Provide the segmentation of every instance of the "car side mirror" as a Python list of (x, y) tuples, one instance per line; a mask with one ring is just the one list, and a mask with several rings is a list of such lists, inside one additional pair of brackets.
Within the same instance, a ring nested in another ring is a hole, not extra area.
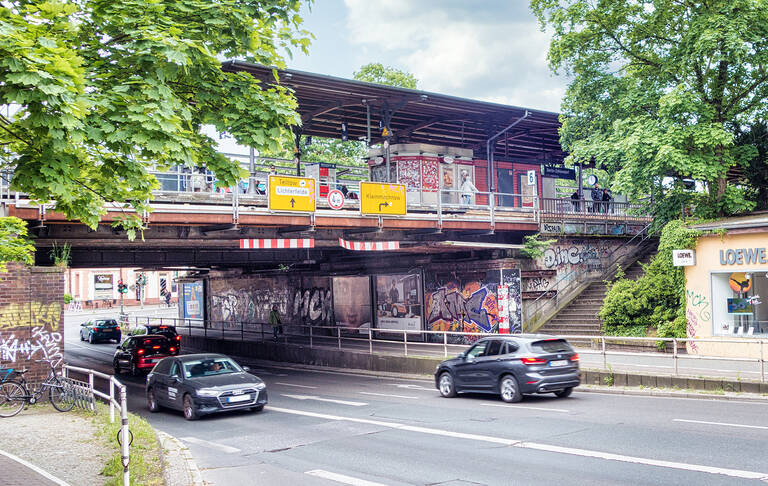
[(242, 368), (245, 372), (249, 372), (251, 371), (250, 367), (246, 366), (242, 366)]
[(461, 352), (457, 357), (462, 359), (466, 358), (466, 354), (465, 352)]
[(123, 348), (119, 345), (115, 347), (119, 350)]

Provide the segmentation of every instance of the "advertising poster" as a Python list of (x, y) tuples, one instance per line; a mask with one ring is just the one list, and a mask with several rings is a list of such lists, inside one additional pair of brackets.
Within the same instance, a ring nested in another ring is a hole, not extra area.
[(352, 276), (350, 277), (333, 277), (332, 286), (334, 319), (338, 327), (355, 328), (367, 331), (371, 326), (371, 301), (369, 276)]
[(94, 277), (94, 300), (106, 300), (113, 299), (113, 287), (114, 283), (112, 274), (96, 274)]
[(182, 283), (183, 313), (183, 317), (189, 319), (204, 319), (203, 294), (203, 281), (196, 281), (194, 282)]
[(510, 330), (509, 329), (509, 287), (505, 285), (499, 285), (497, 288), (498, 323), (498, 330), (499, 334), (509, 334)]
[(419, 274), (409, 274), (405, 275), (381, 275), (375, 277), (376, 301), (376, 328), (381, 329), (387, 329), (417, 331), (421, 331), (422, 311), (421, 278)]
[(727, 298), (727, 310), (728, 314), (745, 314), (750, 315), (754, 314), (754, 305), (750, 299), (740, 298)]

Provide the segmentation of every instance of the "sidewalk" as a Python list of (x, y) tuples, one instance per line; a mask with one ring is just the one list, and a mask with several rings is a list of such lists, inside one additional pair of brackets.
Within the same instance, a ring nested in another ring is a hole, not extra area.
[[(104, 485), (109, 478), (101, 474), (111, 456), (109, 446), (99, 434), (91, 418), (84, 414), (75, 412), (59, 413), (49, 406), (41, 404), (29, 408), (14, 417), (0, 419), (0, 470), (2, 474), (0, 482), (4, 486), (78, 486)], [(162, 447), (164, 482), (158, 478), (158, 484), (169, 486), (203, 486), (201, 476), (187, 449), (177, 440), (166, 434), (158, 432), (158, 439)]]

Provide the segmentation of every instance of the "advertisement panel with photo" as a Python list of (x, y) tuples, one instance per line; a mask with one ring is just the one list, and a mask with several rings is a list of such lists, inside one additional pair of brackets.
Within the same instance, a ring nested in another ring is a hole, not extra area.
[(375, 277), (376, 299), (376, 328), (381, 329), (421, 331), (422, 313), (421, 276), (417, 274), (408, 274), (406, 275), (380, 275)]
[(371, 326), (371, 306), (370, 283), (369, 276), (350, 276), (348, 277), (333, 277), (332, 281), (333, 291), (333, 302), (334, 318), (337, 326), (356, 329), (366, 333)]
[(203, 289), (203, 282), (201, 281), (182, 283), (182, 293), (183, 303), (182, 307), (183, 311), (183, 317), (187, 319), (202, 319), (204, 316)]
[(114, 282), (112, 274), (96, 274), (94, 277), (94, 300), (106, 300), (113, 299), (114, 290), (113, 292)]

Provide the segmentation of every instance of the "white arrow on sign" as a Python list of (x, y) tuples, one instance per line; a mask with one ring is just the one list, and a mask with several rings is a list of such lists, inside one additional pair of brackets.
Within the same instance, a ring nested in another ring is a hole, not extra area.
[(340, 400), (328, 399), (315, 396), (283, 394), (282, 394), (280, 395), (282, 396), (299, 400), (310, 400), (326, 402), (334, 403), (351, 406), (364, 406), (368, 405), (368, 403), (348, 401)]

